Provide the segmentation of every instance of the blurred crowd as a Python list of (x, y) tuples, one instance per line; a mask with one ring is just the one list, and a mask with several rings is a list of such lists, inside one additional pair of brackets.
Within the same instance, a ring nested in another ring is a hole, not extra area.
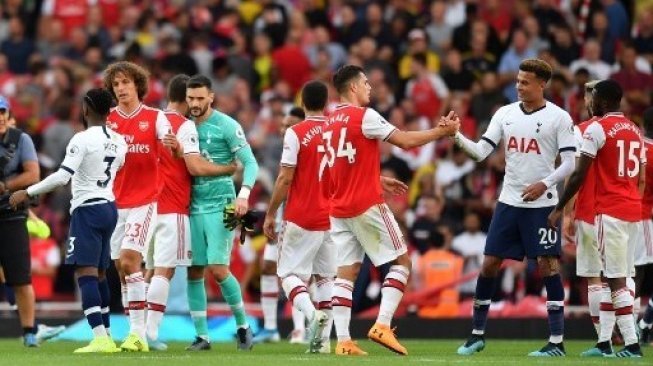
[[(166, 83), (175, 73), (204, 74), (212, 78), (217, 108), (241, 122), (262, 169), (253, 197), (257, 208), (264, 211), (278, 168), (282, 143), (279, 129), (284, 115), (298, 102), (297, 92), (310, 79), (329, 81), (333, 72), (344, 63), (364, 66), (372, 86), (372, 107), (402, 130), (428, 129), (441, 114), (453, 109), (462, 119), (463, 134), (478, 138), (498, 107), (516, 101), (515, 78), (521, 59), (539, 57), (549, 62), (555, 70), (546, 98), (570, 112), (576, 124), (588, 118), (584, 102), (584, 83), (593, 79), (618, 79), (625, 91), (623, 110), (632, 120), (640, 122), (643, 110), (650, 105), (653, 88), (653, 0), (387, 0), (383, 1), (337, 0), (6, 0), (0, 4), (0, 93), (8, 99), (18, 127), (33, 136), (44, 175), (59, 167), (69, 138), (82, 128), (79, 116), (80, 96), (91, 87), (100, 86), (103, 68), (112, 61), (123, 59), (143, 64), (151, 73), (147, 105), (163, 107)], [(505, 163), (501, 149), (483, 163), (474, 163), (447, 140), (406, 151), (382, 144), (382, 174), (400, 179), (411, 186), (407, 196), (386, 197), (414, 253), (416, 273), (411, 285), (414, 291), (442, 284), (445, 273), (454, 273), (452, 280), (479, 270), (486, 230), (502, 184)], [(542, 287), (528, 262), (508, 265), (497, 298), (516, 300), (530, 294), (539, 296)], [(64, 245), (68, 226), (69, 190), (63, 189), (45, 197), (35, 212), (52, 226), (52, 242)], [(39, 298), (67, 297), (74, 291), (70, 275), (53, 257), (51, 251), (33, 251), (33, 257), (47, 252), (48, 257), (32, 262), (57, 269), (41, 271), (51, 278), (53, 290)], [(252, 251), (237, 254), (245, 287), (256, 297), (257, 249), (264, 240), (255, 236)], [(584, 303), (579, 291), (573, 291), (574, 252), (570, 246), (564, 257), (571, 303)], [(383, 277), (371, 269), (358, 299), (375, 301), (375, 279)], [(474, 280), (460, 286), (450, 295), (453, 302), (474, 293)], [(439, 260), (453, 267), (443, 270), (429, 264)], [(338, 103), (335, 91), (331, 90), (330, 109)]]

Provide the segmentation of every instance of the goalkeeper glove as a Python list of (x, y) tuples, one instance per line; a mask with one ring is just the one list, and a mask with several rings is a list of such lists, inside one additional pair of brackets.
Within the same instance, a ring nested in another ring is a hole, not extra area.
[(226, 228), (231, 231), (235, 230), (235, 228), (241, 224), (241, 219), (235, 215), (235, 204), (231, 203), (226, 205), (223, 211), (223, 223)]

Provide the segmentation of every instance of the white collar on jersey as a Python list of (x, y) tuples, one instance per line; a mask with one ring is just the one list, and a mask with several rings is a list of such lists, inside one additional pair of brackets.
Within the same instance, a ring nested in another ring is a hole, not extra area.
[(621, 116), (625, 115), (621, 112), (609, 112), (605, 114), (601, 117), (604, 118), (610, 116)]
[(121, 110), (119, 106), (116, 107), (116, 111), (123, 117), (127, 119), (134, 117), (136, 114), (140, 112), (144, 105), (143, 103), (139, 103), (138, 107), (131, 113), (129, 114), (127, 114)]
[(323, 122), (327, 120), (327, 117), (325, 116), (306, 116), (305, 120), (307, 120)]

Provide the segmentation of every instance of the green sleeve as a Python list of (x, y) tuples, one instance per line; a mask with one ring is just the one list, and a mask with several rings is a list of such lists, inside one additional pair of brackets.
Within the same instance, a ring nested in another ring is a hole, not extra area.
[(254, 186), (257, 176), (259, 167), (250, 146), (247, 145), (237, 151), (235, 155), (238, 160), (242, 163), (244, 167), (243, 180), (243, 186), (247, 186), (251, 188)]
[(242, 128), (238, 122), (227, 116), (229, 123), (227, 124), (228, 128), (225, 131), (225, 135), (226, 141), (231, 153), (235, 153), (244, 147), (249, 145), (246, 139), (245, 134)]

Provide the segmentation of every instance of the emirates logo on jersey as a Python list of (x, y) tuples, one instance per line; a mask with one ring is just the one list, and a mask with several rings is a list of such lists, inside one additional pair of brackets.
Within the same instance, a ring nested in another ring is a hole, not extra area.
[(147, 121), (140, 121), (139, 124), (139, 129), (143, 132), (147, 131), (147, 130), (149, 127), (149, 122)]

